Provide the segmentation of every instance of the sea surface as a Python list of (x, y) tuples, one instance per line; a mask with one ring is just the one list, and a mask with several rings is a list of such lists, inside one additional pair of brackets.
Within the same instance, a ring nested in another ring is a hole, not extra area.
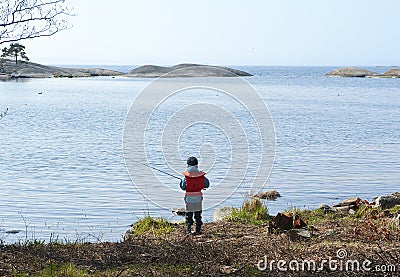
[[(120, 241), (128, 226), (145, 215), (160, 216), (170, 220), (180, 220), (167, 207), (158, 205), (146, 197), (146, 192), (139, 191), (125, 165), (123, 145), (125, 121), (132, 103), (143, 89), (150, 85), (153, 79), (97, 77), (95, 78), (14, 80), (0, 83), (0, 112), (8, 111), (7, 116), (0, 120), (0, 242), (9, 243), (28, 240), (63, 241)], [(265, 182), (264, 190), (275, 189), (283, 196), (266, 204), (271, 214), (290, 208), (315, 208), (322, 203), (331, 205), (351, 196), (371, 200), (376, 196), (400, 191), (400, 79), (331, 78), (323, 76), (334, 67), (267, 67), (241, 66), (236, 68), (248, 71), (255, 76), (244, 78), (262, 98), (273, 121), (276, 141), (273, 168)], [(250, 138), (249, 149), (251, 158), (258, 159), (257, 142), (251, 142), (253, 130), (248, 126), (241, 130), (237, 128), (221, 129), (209, 122), (191, 126), (181, 126), (180, 121), (166, 121), (167, 116), (186, 102), (185, 97), (176, 97), (158, 107), (157, 113), (149, 124), (154, 132), (149, 132), (150, 139), (163, 135), (158, 124), (172, 124), (171, 129), (182, 130), (177, 149), (179, 153), (177, 164), (182, 163), (182, 168), (170, 169), (158, 144), (147, 145), (151, 152), (148, 157), (134, 158), (173, 175), (185, 170), (184, 161), (192, 148), (201, 155), (204, 166), (211, 183), (211, 188), (204, 192), (204, 204), (213, 197), (212, 186), (220, 184), (228, 168), (236, 171), (235, 164), (230, 163), (230, 154), (235, 146), (226, 133), (244, 130)], [(238, 122), (245, 122), (249, 114), (235, 102), (210, 92), (201, 97), (202, 101), (226, 103), (226, 112), (238, 117)], [(227, 192), (223, 202), (204, 211), (204, 221), (211, 221), (214, 209), (221, 206), (239, 206), (248, 195), (243, 187), (233, 193)], [(175, 189), (165, 193), (165, 198), (181, 201), (183, 193), (179, 191), (179, 180), (157, 171), (156, 177)], [(136, 66), (100, 66), (106, 68), (127, 72)], [(140, 183), (151, 184), (154, 177), (144, 175)], [(145, 172), (145, 166), (138, 163), (134, 171)], [(369, 67), (373, 71), (384, 72), (387, 67)], [(212, 161), (208, 160), (204, 153), (212, 153)], [(201, 133), (200, 143), (194, 140)], [(269, 171), (268, 165), (259, 169)]]

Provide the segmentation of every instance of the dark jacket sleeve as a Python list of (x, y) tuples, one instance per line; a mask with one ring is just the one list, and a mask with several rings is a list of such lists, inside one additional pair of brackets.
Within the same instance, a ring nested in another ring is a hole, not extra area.
[(180, 183), (180, 187), (182, 190), (186, 190), (186, 180), (187, 179), (183, 178)]
[(204, 188), (209, 188), (210, 183), (208, 178), (204, 177)]

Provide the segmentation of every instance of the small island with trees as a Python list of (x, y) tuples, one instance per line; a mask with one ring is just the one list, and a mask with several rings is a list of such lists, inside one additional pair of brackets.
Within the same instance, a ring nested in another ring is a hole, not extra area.
[(110, 76), (121, 76), (143, 78), (156, 78), (165, 76), (169, 78), (192, 77), (226, 77), (251, 76), (251, 74), (243, 71), (226, 67), (202, 65), (196, 64), (181, 64), (169, 67), (150, 65), (141, 66), (132, 70), (128, 74), (112, 70), (100, 68), (67, 68), (52, 66), (48, 66), (30, 62), (26, 52), (24, 45), (17, 43), (11, 43), (9, 47), (3, 47), (0, 59), (0, 80), (4, 80), (20, 78), (57, 78), (66, 77), (70, 78), (79, 77)]

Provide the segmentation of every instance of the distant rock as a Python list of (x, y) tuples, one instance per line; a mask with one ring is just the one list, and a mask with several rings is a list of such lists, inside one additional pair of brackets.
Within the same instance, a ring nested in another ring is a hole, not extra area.
[(151, 65), (145, 65), (132, 70), (125, 76), (132, 77), (155, 78), (168, 74), (164, 77), (174, 78), (185, 77), (227, 77), (248, 76), (252, 76), (251, 74), (243, 71), (226, 67), (214, 66), (203, 65), (197, 64), (181, 64), (170, 67), (166, 67)]
[(358, 68), (339, 68), (328, 73), (324, 75), (326, 76), (341, 77), (350, 77), (371, 78), (400, 78), (400, 68), (393, 68), (382, 74), (364, 69)]
[(326, 74), (325, 75), (325, 76), (342, 77), (360, 77), (362, 78), (367, 77), (378, 76), (379, 74), (375, 72), (370, 71), (365, 69), (357, 68), (350, 68), (344, 67), (346, 68), (340, 68), (332, 71)]
[(389, 70), (384, 73), (383, 76), (387, 78), (400, 78), (400, 68), (393, 68)]
[(123, 75), (123, 73), (111, 70), (96, 68), (83, 69), (77, 68), (64, 68), (52, 66), (48, 66), (30, 62), (20, 61), (17, 64), (13, 61), (9, 60), (5, 60), (1, 64), (0, 79), (21, 78), (43, 78), (66, 77), (72, 78), (75, 77), (82, 77), (105, 76), (114, 76)]
[(153, 78), (160, 77), (167, 74), (165, 77), (175, 78), (178, 77), (226, 77), (249, 76), (253, 76), (250, 74), (240, 70), (225, 67), (213, 66), (208, 66), (196, 64), (181, 64), (170, 67), (166, 67), (151, 65), (142, 66), (132, 70), (127, 75), (121, 72), (99, 68), (65, 68), (52, 66), (48, 66), (30, 62), (22, 61), (15, 62), (11, 60), (3, 60), (0, 64), (0, 80), (5, 80), (15, 78), (44, 78), (65, 77), (69, 78), (82, 77), (107, 76), (115, 76), (138, 77)]

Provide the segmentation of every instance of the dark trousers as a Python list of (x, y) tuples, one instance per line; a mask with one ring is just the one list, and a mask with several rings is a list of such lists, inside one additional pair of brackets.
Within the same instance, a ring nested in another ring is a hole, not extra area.
[(196, 211), (194, 212), (186, 212), (185, 216), (186, 224), (187, 225), (192, 226), (194, 222), (193, 218), (193, 214), (194, 214), (195, 222), (196, 222), (196, 226), (201, 226), (202, 224), (202, 215), (201, 217), (202, 211)]

